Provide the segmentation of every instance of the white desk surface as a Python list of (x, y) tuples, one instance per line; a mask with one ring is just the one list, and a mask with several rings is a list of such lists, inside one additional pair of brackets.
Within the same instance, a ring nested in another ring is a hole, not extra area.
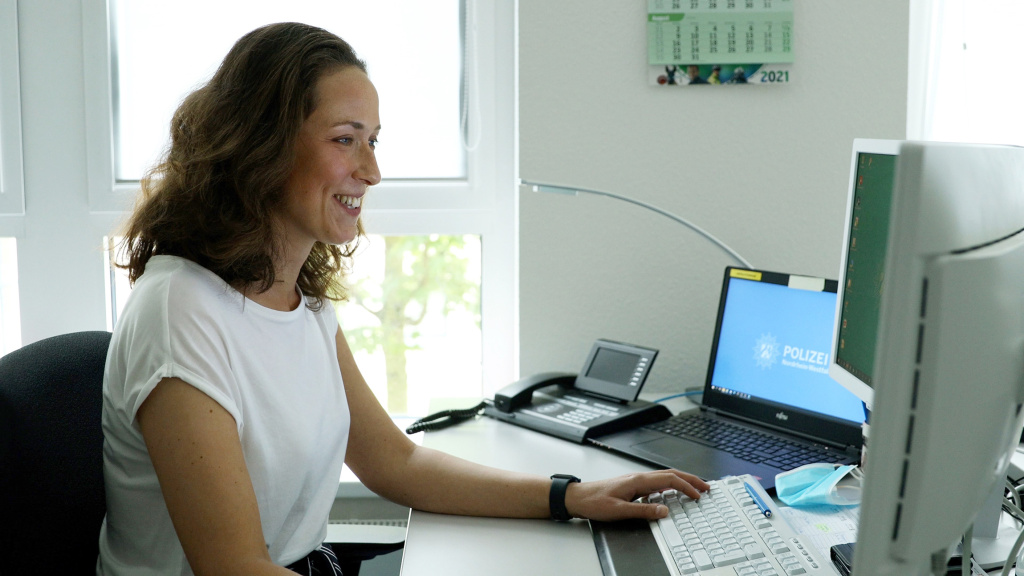
[[(487, 574), (491, 576), (602, 575), (601, 569), (588, 523), (577, 519), (568, 523), (556, 523), (549, 520), (522, 520), (460, 517), (427, 513), (413, 510), (410, 516), (401, 572), (403, 576), (445, 575), (450, 576)], [(555, 473), (573, 474), (587, 480), (605, 478), (652, 468), (594, 447), (580, 445), (484, 417), (426, 435), (424, 445), (479, 463), (503, 469), (549, 476)]]
[[(549, 520), (521, 520), (465, 517), (434, 514), (412, 510), (410, 516), (401, 572), (402, 576), (476, 576), (480, 574), (518, 576), (525, 574), (533, 576), (601, 576), (602, 572), (588, 523), (577, 519), (568, 523), (556, 523)], [(423, 444), (478, 463), (499, 468), (548, 476), (555, 473), (570, 473), (587, 480), (604, 478), (654, 468), (594, 447), (576, 444), (481, 416), (477, 420), (425, 435)], [(666, 403), (674, 413), (694, 406), (683, 398)], [(1015, 471), (1024, 476), (1024, 454), (1020, 450), (1014, 459)]]

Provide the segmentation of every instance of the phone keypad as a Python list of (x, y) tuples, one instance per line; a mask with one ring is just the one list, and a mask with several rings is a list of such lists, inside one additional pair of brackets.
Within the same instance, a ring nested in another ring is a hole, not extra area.
[(553, 398), (549, 401), (536, 403), (531, 410), (541, 415), (575, 425), (583, 425), (599, 418), (615, 416), (620, 412), (612, 406), (608, 406), (603, 403), (592, 403), (582, 398), (571, 395), (558, 398)]
[(558, 408), (552, 410), (552, 416), (561, 420), (575, 424), (583, 424), (604, 417), (615, 416), (619, 413), (617, 410), (606, 408), (600, 405), (590, 404), (586, 400), (575, 398), (572, 395), (557, 399), (553, 404)]
[(604, 414), (598, 413), (589, 410), (577, 409), (569, 412), (564, 412), (556, 416), (558, 419), (576, 424), (582, 424), (587, 422), (604, 416)]

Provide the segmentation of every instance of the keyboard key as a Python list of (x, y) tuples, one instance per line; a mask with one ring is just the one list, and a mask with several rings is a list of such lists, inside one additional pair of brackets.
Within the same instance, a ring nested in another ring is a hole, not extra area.
[(747, 560), (746, 555), (740, 551), (734, 552), (727, 552), (713, 556), (712, 559), (715, 567), (720, 567), (733, 565)]
[(753, 560), (764, 558), (764, 554), (760, 547), (755, 544), (748, 544), (743, 546), (743, 550), (745, 554), (748, 559)]
[(709, 555), (706, 551), (700, 550), (702, 551), (695, 551), (692, 557), (695, 564), (699, 570), (705, 570), (715, 567)]
[(672, 548), (685, 545), (683, 541), (669, 518), (663, 518), (658, 520), (659, 526), (668, 546)]

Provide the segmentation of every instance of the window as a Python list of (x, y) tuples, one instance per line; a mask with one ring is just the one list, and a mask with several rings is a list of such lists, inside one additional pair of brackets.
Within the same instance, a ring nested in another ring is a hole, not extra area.
[(480, 289), (480, 240), (476, 235), (433, 235), (369, 236), (357, 252), (353, 273), (347, 280), (349, 299), (336, 305), (340, 322), (363, 374), (379, 399), (392, 415), (426, 414), (431, 397), (479, 397), (481, 388), (479, 303)]
[(115, 262), (118, 246), (122, 238), (106, 236), (103, 240), (104, 254), (104, 273), (106, 301), (106, 308), (107, 330), (111, 331), (120, 316), (131, 290), (127, 269), (116, 267)]
[[(21, 215), (24, 210), (21, 141), (22, 143), (18, 44), (17, 11), (16, 0), (0, 0), (0, 215)], [(9, 233), (11, 225), (18, 224), (13, 222), (0, 223), (0, 233)]]
[[(113, 1), (114, 58), (113, 101), (116, 180), (135, 181), (155, 162), (165, 145), (171, 116), (183, 96), (210, 77), (237, 38), (258, 27), (272, 22), (297, 21), (321, 26), (349, 41), (366, 64), (379, 93), (383, 129), (378, 157), (382, 174), (388, 178), (465, 178), (465, 156), (459, 136), (462, 60), (459, 0), (438, 0), (431, 2), (339, 2), (332, 0), (304, 0), (248, 2), (242, 11), (235, 0), (180, 0), (172, 3), (119, 0)], [(367, 24), (387, 22), (387, 26)]]
[[(515, 378), (515, 230), (516, 192), (513, 167), (513, 34), (514, 6), (469, 0), (423, 3), (410, 0), (364, 3), (312, 2), (251, 2), (240, 13), (237, 3), (220, 0), (163, 4), (162, 12), (140, 12), (147, 3), (113, 0), (109, 14), (103, 0), (84, 0), (83, 7), (90, 210), (117, 214), (127, 208), (138, 187), (137, 179), (163, 148), (170, 116), (183, 94), (210, 75), (234, 40), (255, 27), (272, 21), (299, 20), (330, 29), (349, 41), (366, 64), (381, 97), (382, 130), (378, 158), (384, 181), (372, 189), (363, 218), (371, 238), (357, 256), (355, 271), (363, 287), (375, 277), (378, 284), (393, 280), (380, 276), (392, 247), (402, 252), (402, 262), (416, 262), (424, 251), (443, 245), (450, 251), (432, 262), (458, 257), (449, 271), (460, 269), (472, 288), (457, 298), (442, 284), (432, 296), (423, 296), (424, 309), (406, 308), (406, 320), (423, 320), (403, 327), (408, 389), (405, 399), (384, 385), (388, 362), (378, 317), (370, 312), (384, 294), (382, 286), (366, 291), (360, 302), (347, 304), (340, 313), (363, 369), (385, 405), (391, 404), (393, 413), (424, 414), (431, 396), (481, 398)], [(111, 323), (123, 304), (127, 287), (108, 263), (104, 279), (108, 289), (106, 306)], [(181, 46), (181, 34), (204, 40), (201, 46)], [(446, 367), (441, 372), (429, 362), (440, 362)], [(188, 74), (175, 79), (177, 68)]]
[(15, 0), (0, 0), (0, 356), (19, 348), (22, 342), (18, 285), (17, 241), (11, 236), (22, 234), (24, 206), (19, 62), (18, 49), (17, 5)]
[(15, 238), (0, 238), (0, 356), (19, 348), (21, 344), (21, 329), (19, 305), (17, 252)]
[(920, 126), (910, 126), (908, 137), (930, 140), (1024, 145), (1024, 117), (1019, 112), (1019, 94), (1024, 87), (1024, 80), (1015, 71), (1019, 49), (1017, 25), (1024, 16), (1024, 4), (1016, 0), (946, 0), (927, 4), (932, 13), (911, 21), (931, 23), (911, 38), (911, 75), (920, 86), (911, 85), (911, 94), (916, 88), (921, 96), (911, 99), (908, 117), (919, 118)]

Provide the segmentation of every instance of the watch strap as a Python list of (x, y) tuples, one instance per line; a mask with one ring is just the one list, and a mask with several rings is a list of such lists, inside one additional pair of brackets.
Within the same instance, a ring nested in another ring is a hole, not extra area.
[(551, 477), (552, 482), (549, 494), (549, 503), (551, 518), (556, 521), (561, 522), (566, 522), (572, 518), (565, 505), (565, 497), (569, 483), (577, 483), (582, 482), (580, 478), (571, 475), (563, 474), (556, 474)]

